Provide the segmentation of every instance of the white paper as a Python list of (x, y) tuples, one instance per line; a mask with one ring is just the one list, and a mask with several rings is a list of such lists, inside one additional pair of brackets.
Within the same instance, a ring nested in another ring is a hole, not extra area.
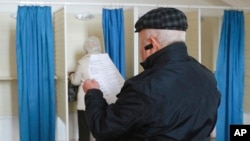
[(117, 100), (116, 96), (120, 91), (124, 83), (124, 79), (123, 78), (117, 69), (108, 55), (109, 54), (94, 54), (90, 56), (89, 70), (89, 75), (91, 79), (93, 79), (97, 80), (100, 86), (100, 88), (103, 93), (105, 100), (106, 98), (107, 103), (113, 103)]

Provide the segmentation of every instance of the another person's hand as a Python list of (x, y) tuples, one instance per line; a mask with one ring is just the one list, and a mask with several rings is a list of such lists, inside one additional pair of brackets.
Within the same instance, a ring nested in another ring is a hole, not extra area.
[(70, 75), (74, 73), (73, 71), (69, 72), (68, 73), (68, 77), (70, 77)]
[(90, 89), (99, 89), (99, 87), (100, 87), (98, 82), (94, 79), (86, 79), (83, 83), (82, 87), (85, 93)]

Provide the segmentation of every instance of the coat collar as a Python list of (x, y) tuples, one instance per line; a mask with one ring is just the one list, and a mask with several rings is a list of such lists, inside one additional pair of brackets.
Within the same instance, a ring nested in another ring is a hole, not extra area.
[(145, 61), (141, 63), (142, 67), (145, 69), (150, 68), (156, 65), (160, 65), (171, 61), (177, 61), (186, 60), (188, 57), (187, 48), (184, 42), (175, 42), (163, 48), (157, 52), (148, 57)]

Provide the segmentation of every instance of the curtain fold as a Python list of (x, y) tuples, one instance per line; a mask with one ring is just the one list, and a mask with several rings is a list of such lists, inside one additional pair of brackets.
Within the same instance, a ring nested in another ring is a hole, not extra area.
[(122, 8), (116, 9), (107, 9), (103, 8), (102, 13), (102, 20), (103, 32), (104, 38), (105, 50), (109, 55), (112, 60), (119, 71), (124, 78), (126, 77), (125, 74), (125, 62), (124, 35), (124, 19), (123, 10)]
[(55, 141), (55, 93), (54, 70), (54, 36), (53, 31), (51, 7), (47, 6), (18, 6), (17, 20), (16, 29), (16, 49), (17, 59), (16, 57), (17, 64), (18, 86), (18, 101), (19, 119), (20, 137), (20, 141)]
[(243, 107), (244, 85), (244, 71), (245, 67), (244, 44), (245, 40), (244, 33), (244, 15), (243, 11), (229, 10), (225, 10), (224, 13), (222, 27), (219, 47), (215, 74), (218, 84), (218, 88), (221, 93), (221, 101), (218, 112), (218, 118), (216, 126), (216, 141), (229, 141), (230, 133), (229, 129), (231, 124), (242, 124), (243, 120)]

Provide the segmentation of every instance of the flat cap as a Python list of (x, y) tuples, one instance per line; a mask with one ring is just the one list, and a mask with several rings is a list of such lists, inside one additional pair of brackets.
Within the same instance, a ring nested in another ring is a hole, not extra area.
[(185, 14), (181, 11), (175, 8), (169, 8), (159, 7), (148, 12), (141, 17), (139, 19), (136, 23), (135, 26), (135, 32), (139, 32), (143, 29), (160, 29), (177, 30), (186, 31), (186, 30), (188, 27), (187, 18)]

